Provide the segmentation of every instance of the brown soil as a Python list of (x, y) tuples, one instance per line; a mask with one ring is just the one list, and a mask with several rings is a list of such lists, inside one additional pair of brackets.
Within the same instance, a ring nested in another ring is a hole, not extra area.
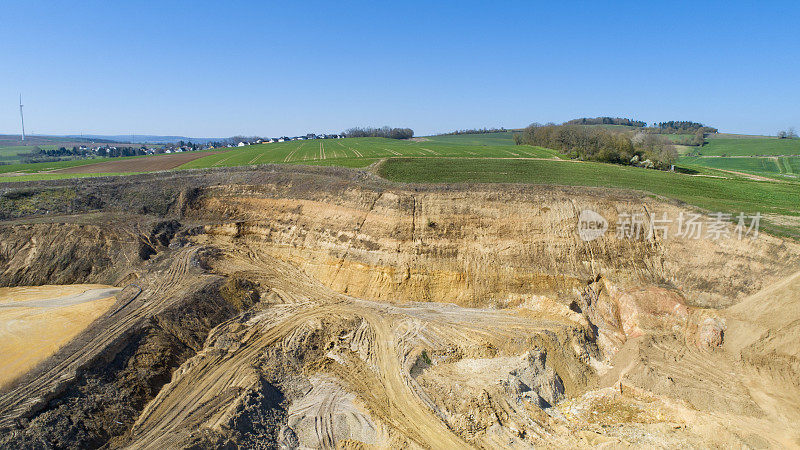
[[(590, 207), (614, 223), (621, 212), (642, 211), (676, 216), (684, 207), (631, 192), (552, 187), (397, 185), (374, 179), (366, 172), (304, 167), (270, 167), (93, 181), (80, 186), (78, 196), (96, 195), (106, 216), (58, 216), (46, 224), (46, 214), (0, 226), (0, 284), (94, 282), (126, 286), (109, 312), (33, 371), (0, 392), (0, 447), (183, 447), (439, 448), (594, 447), (601, 445), (649, 447), (790, 447), (800, 445), (797, 350), (800, 246), (763, 234), (757, 241), (672, 239), (653, 241), (619, 239), (612, 234), (586, 244), (576, 235), (577, 212)], [(29, 205), (38, 188), (27, 187)], [(146, 196), (156, 186), (163, 197)], [(66, 185), (50, 183), (47, 192)]]
[(158, 155), (115, 161), (108, 161), (99, 163), (54, 170), (49, 173), (124, 173), (145, 172), (167, 170), (176, 168), (184, 164), (203, 157), (218, 153), (220, 152), (182, 152), (184, 153)]

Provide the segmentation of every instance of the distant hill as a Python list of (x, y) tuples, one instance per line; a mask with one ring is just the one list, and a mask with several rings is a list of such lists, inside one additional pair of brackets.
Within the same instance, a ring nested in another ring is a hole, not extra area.
[(82, 137), (78, 136), (59, 136), (37, 135), (26, 135), (24, 142), (21, 139), (20, 135), (0, 135), (0, 147), (13, 146), (29, 146), (52, 145), (60, 145), (89, 143), (93, 142), (100, 143), (110, 143), (118, 141), (104, 139), (97, 139), (87, 136)]

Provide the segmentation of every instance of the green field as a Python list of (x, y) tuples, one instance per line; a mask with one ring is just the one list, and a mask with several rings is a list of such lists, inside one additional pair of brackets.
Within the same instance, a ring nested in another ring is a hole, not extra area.
[(493, 145), (514, 145), (513, 135), (516, 133), (510, 131), (505, 132), (476, 134), (446, 135), (424, 137), (432, 142), (464, 145), (478, 145), (482, 146)]
[(690, 167), (702, 167), (740, 172), (769, 177), (788, 178), (796, 178), (800, 171), (800, 156), (779, 156), (775, 157), (685, 157), (680, 160), (681, 164)]
[[(525, 146), (514, 146), (512, 141), (505, 145), (470, 145), (441, 142), (435, 138), (425, 141), (403, 141), (381, 138), (349, 138), (347, 139), (312, 140), (253, 145), (206, 157), (181, 165), (181, 169), (233, 166), (275, 163), (335, 165), (344, 165), (350, 167), (363, 167), (380, 158), (393, 157), (427, 157), (494, 158), (556, 158), (556, 153), (547, 149)], [(451, 138), (460, 138), (463, 136), (447, 136)]]
[(118, 176), (133, 175), (136, 173), (100, 173), (78, 174), (62, 174), (40, 173), (35, 173), (30, 175), (10, 176), (0, 176), (0, 182), (24, 182), (31, 181), (54, 180), (72, 178), (100, 177), (105, 176)]
[(695, 136), (692, 134), (672, 134), (667, 133), (663, 134), (659, 135), (662, 136), (674, 142), (678, 142), (693, 138)]
[(753, 138), (711, 138), (707, 140), (707, 144), (698, 149), (702, 156), (749, 156), (800, 155), (800, 139), (759, 138), (755, 137)]
[[(494, 159), (479, 160), (446, 158), (431, 160), (418, 158), (388, 159), (379, 169), (381, 176), (393, 181), (427, 183), (495, 182), (605, 187), (640, 190), (683, 201), (710, 211), (736, 214), (740, 212), (800, 216), (800, 184), (686, 175), (682, 174), (624, 166), (585, 162), (532, 160)], [(764, 229), (775, 233), (796, 237), (800, 236), (800, 230), (765, 222)]]
[[(21, 158), (19, 154), (29, 153), (37, 147), (33, 146), (0, 146), (0, 162), (20, 162)], [(44, 150), (53, 150), (58, 147), (54, 145), (43, 145), (38, 147)]]

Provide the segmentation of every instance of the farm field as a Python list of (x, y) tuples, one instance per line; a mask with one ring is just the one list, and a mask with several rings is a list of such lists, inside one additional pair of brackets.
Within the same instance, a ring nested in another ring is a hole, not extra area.
[[(470, 145), (441, 142), (435, 139), (424, 141), (401, 141), (382, 138), (350, 138), (342, 139), (295, 141), (279, 143), (253, 145), (206, 157), (181, 165), (180, 169), (220, 167), (275, 163), (336, 165), (345, 165), (349, 167), (366, 166), (377, 159), (389, 157), (429, 157), (492, 158), (556, 158), (556, 152), (547, 149), (524, 146), (513, 146), (513, 140), (504, 145)], [(358, 163), (363, 162), (363, 166)]]
[(483, 146), (490, 145), (514, 145), (513, 135), (516, 134), (512, 131), (506, 131), (506, 132), (474, 134), (446, 135), (423, 137), (431, 142), (466, 145), (479, 145)]
[[(199, 158), (211, 154), (208, 152), (195, 152), (170, 155), (138, 156), (111, 158), (101, 158), (70, 160), (40, 163), (0, 165), (0, 182), (16, 182), (59, 179), (90, 176), (110, 176), (172, 169), (186, 162), (188, 158)], [(165, 159), (161, 156), (171, 157)]]
[(741, 137), (739, 138), (711, 138), (707, 139), (707, 144), (701, 148), (697, 148), (702, 156), (768, 156), (791, 155), (800, 155), (800, 139), (784, 139), (757, 137), (748, 138)]
[(220, 152), (185, 152), (181, 153), (155, 155), (130, 159), (112, 158), (110, 160), (88, 165), (78, 165), (54, 170), (52, 173), (61, 174), (109, 173), (133, 173), (157, 171), (174, 169), (182, 165), (197, 159), (203, 158)]
[[(403, 159), (388, 159), (379, 169), (380, 175), (392, 181), (430, 183), (460, 183), (464, 182), (549, 184), (630, 189), (642, 190), (666, 197), (677, 199), (710, 211), (736, 214), (743, 212), (795, 217), (800, 215), (800, 184), (791, 182), (783, 183), (723, 178), (712, 176), (696, 176), (600, 163), (535, 160), (488, 159), (484, 160), (453, 159), (439, 159), (435, 161), (418, 158)], [(800, 236), (800, 230), (791, 227), (786, 228), (776, 223), (770, 223), (763, 227), (777, 234)]]
[[(13, 146), (0, 146), (0, 162), (20, 162), (21, 160), (20, 153), (28, 153), (33, 150), (36, 146), (22, 146), (17, 145)], [(42, 145), (38, 147), (44, 150), (52, 150), (58, 147), (55, 145)]]
[(728, 170), (766, 176), (795, 176), (800, 173), (800, 156), (778, 156), (774, 157), (689, 157), (681, 159), (681, 163), (688, 166), (699, 166), (723, 170)]
[(4, 174), (0, 174), (0, 183), (7, 182), (22, 182), (35, 181), (56, 180), (74, 178), (101, 177), (108, 176), (120, 176), (136, 174), (132, 172), (124, 173), (93, 173), (71, 174), (67, 174), (61, 173), (57, 174), (48, 172), (48, 173), (17, 174), (6, 176), (1, 176)]
[(121, 160), (137, 158), (144, 158), (147, 156), (133, 156), (131, 157), (109, 158), (95, 158), (57, 161), (53, 162), (48, 162), (24, 164), (21, 163), (5, 165), (0, 165), (0, 175), (8, 173), (27, 173), (31, 174), (35, 173), (48, 172), (55, 170), (60, 169), (84, 165), (88, 165), (115, 160)]
[(670, 140), (670, 141), (677, 142), (682, 141), (688, 139), (690, 139), (695, 136), (692, 134), (672, 134), (666, 133), (664, 134), (660, 134), (660, 136), (662, 136)]

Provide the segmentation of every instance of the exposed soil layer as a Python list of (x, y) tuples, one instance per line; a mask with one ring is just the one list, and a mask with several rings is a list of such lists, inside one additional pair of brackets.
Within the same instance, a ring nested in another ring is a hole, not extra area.
[(592, 208), (613, 224), (626, 212), (676, 215), (688, 211), (681, 205), (630, 192), (536, 186), (423, 186), (391, 184), (356, 170), (267, 166), (257, 169), (234, 169), (104, 180), (51, 182), (6, 187), (0, 193), (6, 222), (0, 225), (0, 285), (103, 283), (122, 288), (113, 307), (54, 355), (0, 391), (0, 446), (51, 448), (299, 447), (326, 448), (390, 447), (665, 446), (799, 446), (800, 393), (796, 339), (800, 336), (800, 247), (763, 234), (758, 240), (625, 239), (613, 231), (592, 242), (581, 241), (576, 230), (579, 211)]

